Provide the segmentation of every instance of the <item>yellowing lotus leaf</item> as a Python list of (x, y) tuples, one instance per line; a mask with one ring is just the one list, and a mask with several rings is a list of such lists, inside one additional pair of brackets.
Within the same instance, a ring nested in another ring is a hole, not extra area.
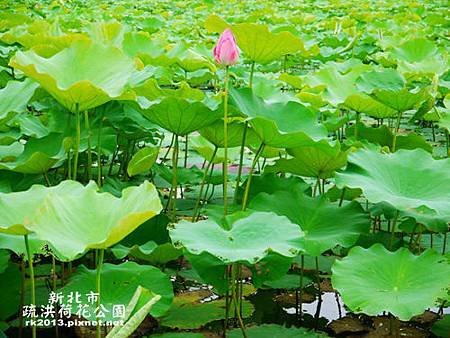
[(42, 57), (32, 50), (24, 52), (20, 51), (10, 60), (10, 65), (36, 81), (45, 89), (59, 102), (71, 111), (75, 112), (77, 105), (80, 111), (91, 109), (114, 99), (134, 99), (134, 93), (128, 89), (128, 83), (136, 66), (134, 61), (117, 48), (94, 43), (90, 41), (77, 41), (67, 48), (49, 58)]

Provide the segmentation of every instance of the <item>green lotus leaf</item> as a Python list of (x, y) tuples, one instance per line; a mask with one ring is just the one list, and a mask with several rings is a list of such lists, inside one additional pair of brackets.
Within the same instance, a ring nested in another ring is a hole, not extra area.
[[(161, 318), (161, 325), (166, 327), (182, 329), (197, 329), (214, 320), (220, 320), (225, 318), (225, 309), (226, 305), (224, 299), (201, 303), (202, 302), (191, 299), (189, 294), (181, 295), (174, 298), (173, 305), (165, 316)], [(248, 300), (243, 300), (242, 306), (243, 318), (250, 317), (254, 310), (253, 306)]]
[[(216, 164), (223, 163), (224, 159), (224, 149), (220, 148), (216, 149), (214, 145), (205, 138), (200, 135), (197, 135), (189, 138), (189, 145), (196, 151), (205, 159), (209, 162), (213, 161), (212, 162)], [(240, 148), (235, 146), (234, 148), (228, 148), (227, 153), (227, 158), (230, 163), (239, 158)], [(212, 160), (212, 156), (216, 150), (216, 153), (213, 160)]]
[(6, 250), (0, 249), (0, 274), (3, 273), (8, 266), (9, 265), (10, 253)]
[[(139, 186), (123, 190), (121, 198), (117, 198), (107, 193), (98, 193), (96, 184), (92, 182), (85, 187), (78, 183), (71, 181), (64, 181), (58, 186), (50, 188), (44, 201), (41, 205), (29, 228), (35, 232), (39, 238), (47, 240), (51, 244), (60, 260), (72, 260), (89, 249), (105, 249), (117, 243), (134, 230), (141, 224), (159, 213), (162, 208), (156, 189), (152, 184), (145, 182)], [(65, 193), (70, 187), (70, 193)]]
[(237, 220), (228, 225), (231, 229), (227, 230), (216, 222), (210, 219), (194, 223), (183, 221), (176, 224), (174, 228), (170, 230), (170, 236), (175, 244), (182, 245), (189, 252), (196, 255), (206, 252), (218, 258), (224, 263), (243, 262), (253, 264), (261, 260), (270, 252), (275, 252), (286, 257), (293, 257), (300, 249), (299, 242), (303, 232), (296, 225), (291, 223), (286, 217), (278, 216), (273, 213), (267, 212), (255, 212), (246, 217)]
[(157, 159), (159, 152), (159, 147), (144, 147), (137, 152), (133, 156), (128, 164), (127, 171), (129, 176), (133, 176), (147, 171), (151, 168)]
[(348, 72), (342, 73), (337, 69), (337, 64), (327, 64), (326, 66), (312, 74), (304, 78), (304, 83), (312, 87), (316, 87), (320, 86), (324, 88), (324, 92), (323, 95), (324, 99), (334, 105), (342, 104), (351, 95), (356, 93), (357, 89), (355, 85), (356, 79), (369, 67), (365, 65), (357, 65), (350, 69)]
[(20, 307), (20, 302), (21, 272), (18, 265), (10, 263), (6, 268), (0, 275), (0, 286), (3, 293), (4, 293), (2, 301), (3, 303), (0, 309), (0, 321), (6, 320), (13, 315), (17, 313)]
[[(219, 148), (224, 148), (224, 125), (223, 120), (219, 120), (210, 125), (199, 130), (200, 135), (201, 135), (214, 145)], [(227, 143), (229, 148), (241, 146), (245, 129), (245, 123), (234, 121), (228, 123), (227, 130)], [(255, 142), (259, 141), (258, 137), (256, 136), (251, 128), (247, 127), (246, 136), (246, 140), (248, 144), (250, 140), (251, 141)]]
[(6, 194), (0, 193), (0, 213), (2, 221), (0, 231), (5, 233), (21, 235), (34, 231), (38, 239), (45, 240), (49, 242), (60, 260), (72, 260), (89, 248), (103, 249), (107, 248), (118, 242), (145, 221), (159, 213), (162, 208), (156, 189), (152, 184), (146, 182), (139, 186), (125, 189), (122, 198), (117, 198), (107, 193), (98, 193), (96, 184), (92, 182), (86, 187), (77, 182), (71, 181), (64, 181), (58, 185), (48, 188), (36, 185), (27, 191)]
[(20, 113), (26, 111), (26, 107), (28, 103), (32, 97), (35, 91), (39, 86), (39, 84), (29, 79), (24, 80), (26, 81), (9, 81), (4, 88), (0, 89), (0, 124), (12, 116), (10, 113)]
[(361, 188), (365, 197), (372, 203), (387, 202), (400, 211), (417, 210), (424, 206), (435, 211), (437, 216), (446, 218), (450, 220), (450, 159), (435, 160), (432, 155), (421, 149), (409, 150), (399, 150), (392, 154), (384, 154), (371, 150), (362, 149), (350, 155), (348, 159), (349, 163), (345, 171), (336, 174), (336, 184), (340, 187)]
[(370, 94), (376, 89), (391, 90), (400, 90), (405, 86), (405, 81), (403, 77), (394, 69), (387, 68), (380, 71), (373, 71), (362, 73), (356, 82), (358, 89)]
[(125, 246), (121, 244), (115, 246), (111, 249), (113, 253), (117, 258), (122, 259), (129, 256), (142, 260), (149, 262), (150, 264), (159, 265), (165, 264), (180, 257), (182, 253), (180, 249), (175, 248), (171, 243), (166, 243), (159, 245), (155, 241), (150, 241), (142, 245), (134, 245), (130, 247)]
[(125, 55), (115, 47), (98, 44), (87, 41), (77, 41), (67, 48), (49, 58), (43, 58), (31, 50), (25, 52), (19, 51), (10, 61), (11, 66), (23, 72), (29, 77), (36, 81), (60, 103), (72, 112), (76, 110), (77, 104), (80, 111), (88, 110), (114, 99), (133, 99), (135, 95), (126, 89), (133, 72), (137, 69), (134, 61)]
[(290, 32), (284, 31), (277, 33), (271, 33), (266, 25), (252, 24), (244, 23), (232, 26), (231, 28), (236, 38), (238, 46), (243, 52), (246, 57), (250, 60), (258, 63), (265, 64), (276, 60), (287, 54), (293, 54), (304, 50), (303, 44), (301, 40)]
[[(27, 260), (27, 253), (24, 240), (22, 236), (18, 236), (13, 234), (9, 234), (0, 232), (0, 248), (10, 250), (19, 256), (22, 256), (24, 260)], [(36, 234), (31, 232), (28, 237), (30, 252), (33, 255), (38, 254), (42, 254), (47, 253), (45, 249), (47, 244), (45, 241), (37, 239)]]
[(448, 332), (450, 332), (450, 314), (447, 314), (443, 316), (443, 318), (435, 322), (432, 327), (432, 333), (439, 337), (446, 338), (444, 337), (448, 336)]
[[(292, 290), (299, 289), (300, 285), (300, 275), (296, 274), (286, 274), (280, 278), (275, 280), (267, 281), (264, 283), (263, 287), (268, 288), (266, 287), (273, 289), (279, 289)], [(303, 276), (303, 287), (305, 287), (313, 283), (313, 279), (312, 278), (307, 276)]]
[(32, 219), (38, 208), (44, 199), (47, 193), (46, 189), (42, 186), (35, 185), (25, 192), (5, 193), (0, 193), (0, 232), (5, 234), (16, 235), (25, 235), (33, 232), (27, 228), (32, 223)]
[[(311, 338), (324, 338), (329, 336), (327, 334), (316, 331), (309, 330), (305, 328), (300, 328), (294, 327), (288, 328), (284, 326), (273, 324), (261, 324), (263, 325), (247, 327), (246, 330), (248, 338), (296, 338), (300, 337)], [(238, 338), (242, 337), (242, 333), (240, 329), (232, 329), (226, 337), (233, 338)]]
[(429, 94), (426, 88), (416, 92), (412, 92), (405, 88), (399, 90), (376, 90), (373, 92), (373, 96), (376, 100), (389, 107), (399, 112), (403, 112), (412, 109), (416, 107), (421, 103), (428, 98)]
[[(390, 252), (380, 244), (376, 244), (368, 249), (354, 247), (344, 259), (335, 261), (332, 268), (332, 283), (334, 288), (339, 291), (346, 305), (354, 312), (375, 316), (384, 311), (388, 311), (402, 320), (409, 320), (413, 316), (421, 314), (428, 308), (433, 306), (439, 297), (445, 297), (447, 288), (450, 283), (450, 264), (440, 255), (432, 250), (427, 250), (418, 257), (405, 248), (401, 248), (395, 252)], [(423, 291), (426, 285), (426, 292)]]
[(345, 166), (347, 162), (347, 152), (340, 149), (340, 143), (337, 142), (335, 145), (331, 145), (325, 140), (317, 142), (312, 142), (303, 146), (288, 149), (288, 152), (293, 158), (286, 159), (282, 158), (277, 160), (273, 166), (266, 167), (265, 172), (280, 172), (291, 173), (300, 176), (319, 178), (329, 178), (333, 176), (335, 171)]
[[(362, 123), (358, 123), (357, 126), (358, 130), (357, 134), (358, 140), (363, 139), (367, 140), (372, 143), (378, 144), (382, 146), (391, 147), (392, 145), (394, 136), (391, 130), (388, 126), (384, 125), (377, 127), (373, 128), (367, 126)], [(396, 141), (396, 149), (408, 149), (413, 150), (417, 148), (420, 148), (430, 153), (432, 152), (432, 146), (421, 136), (414, 133), (410, 133), (406, 135), (398, 135)], [(346, 129), (346, 133), (348, 137), (355, 135), (355, 130), (356, 126), (352, 125)]]
[[(125, 305), (129, 304), (137, 288), (140, 286), (149, 290), (153, 293), (161, 296), (161, 298), (150, 310), (151, 315), (157, 317), (162, 316), (169, 308), (172, 302), (173, 296), (172, 285), (167, 275), (162, 272), (157, 268), (147, 265), (140, 265), (134, 262), (129, 261), (118, 265), (106, 263), (102, 266), (101, 281), (101, 286), (100, 303), (110, 312), (105, 312), (104, 320), (116, 320), (119, 318), (114, 318), (111, 310), (114, 305)], [(87, 305), (87, 312), (82, 316), (89, 320), (95, 320), (96, 317), (94, 311), (97, 306), (96, 302), (91, 303), (87, 301), (87, 294), (96, 290), (96, 270), (90, 270), (82, 265), (77, 268), (77, 272), (73, 274), (68, 283), (59, 291), (63, 293), (65, 300), (71, 292), (78, 292), (83, 300), (83, 304)], [(77, 305), (75, 302), (71, 303), (64, 303), (71, 307), (73, 315), (77, 310)]]
[[(307, 194), (311, 195), (311, 188), (309, 184), (299, 177), (292, 176), (290, 177), (281, 177), (273, 173), (266, 173), (260, 176), (254, 176), (251, 183), (250, 188), (248, 195), (248, 203), (256, 196), (260, 193), (264, 192), (270, 194), (272, 194), (277, 191), (290, 190), (296, 192), (303, 192)], [(243, 188), (241, 188), (241, 193), (243, 193)], [(237, 202), (242, 202), (239, 198)], [(240, 193), (238, 197), (243, 196)]]
[(30, 174), (41, 174), (46, 172), (61, 160), (64, 158), (65, 154), (63, 143), (63, 135), (59, 133), (51, 133), (43, 138), (33, 138), (27, 141), (22, 151), (17, 157), (13, 157), (8, 160), (2, 158), (0, 162), (0, 169), (5, 169), (21, 173)]
[(296, 193), (285, 191), (278, 191), (270, 195), (263, 192), (253, 199), (249, 205), (250, 209), (261, 210), (266, 210), (269, 208), (278, 215), (285, 216), (292, 222), (299, 225), (304, 234), (301, 239), (302, 245), (307, 254), (314, 256), (318, 256), (325, 251), (333, 248), (337, 245), (348, 247), (352, 246), (357, 240), (362, 233), (368, 233), (370, 226), (370, 220), (368, 215), (357, 202), (352, 202), (341, 207), (336, 204), (329, 203), (325, 197), (313, 198), (307, 196), (301, 193)]
[(303, 145), (304, 143), (325, 138), (327, 134), (326, 128), (318, 123), (317, 113), (297, 102), (292, 101), (281, 103), (268, 103), (258, 97), (248, 88), (242, 89), (231, 89), (230, 94), (231, 102), (247, 116), (250, 124), (263, 143), (269, 146), (281, 148), (291, 148)]
[(398, 70), (403, 73), (420, 73), (435, 74), (442, 75), (448, 68), (448, 61), (435, 45), (432, 41), (422, 38), (416, 38), (407, 41), (399, 46), (394, 48), (391, 52), (391, 57), (397, 59), (398, 66)]
[(376, 100), (370, 96), (366, 94), (362, 93), (356, 93), (348, 96), (345, 100), (343, 104), (346, 107), (359, 113), (367, 114), (372, 117), (379, 118), (386, 118), (396, 116), (398, 112), (394, 109)]
[(159, 103), (153, 104), (149, 108), (142, 111), (143, 115), (149, 119), (152, 122), (157, 124), (163, 128), (177, 135), (184, 136), (194, 131), (198, 130), (211, 124), (222, 117), (222, 113), (217, 110), (212, 110), (204, 104), (200, 102), (191, 102), (182, 98), (172, 97), (167, 97), (162, 99)]

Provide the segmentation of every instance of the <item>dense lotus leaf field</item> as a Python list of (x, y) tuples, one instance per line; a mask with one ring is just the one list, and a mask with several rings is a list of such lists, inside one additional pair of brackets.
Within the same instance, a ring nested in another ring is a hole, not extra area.
[(138, 337), (187, 338), (216, 337), (282, 338), (297, 337), (450, 337), (450, 132), (449, 9), (447, 1), (424, 0), (318, 1), (110, 0), (2, 0), (0, 10), (0, 337), (99, 337), (115, 338)]

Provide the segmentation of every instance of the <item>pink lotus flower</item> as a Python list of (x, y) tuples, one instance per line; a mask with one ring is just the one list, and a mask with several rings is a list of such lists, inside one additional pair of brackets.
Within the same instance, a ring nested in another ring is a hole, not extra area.
[(227, 28), (223, 32), (219, 38), (218, 42), (213, 51), (215, 60), (219, 64), (225, 66), (229, 66), (234, 64), (238, 61), (239, 55), (239, 50), (237, 46), (235, 38), (231, 30)]

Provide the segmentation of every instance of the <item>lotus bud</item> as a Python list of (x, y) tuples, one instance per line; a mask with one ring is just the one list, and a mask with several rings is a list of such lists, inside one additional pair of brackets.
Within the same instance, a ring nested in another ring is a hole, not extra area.
[(235, 38), (231, 30), (227, 28), (221, 35), (213, 51), (214, 57), (216, 62), (221, 65), (225, 66), (229, 66), (237, 63), (239, 56), (239, 50), (237, 46)]

